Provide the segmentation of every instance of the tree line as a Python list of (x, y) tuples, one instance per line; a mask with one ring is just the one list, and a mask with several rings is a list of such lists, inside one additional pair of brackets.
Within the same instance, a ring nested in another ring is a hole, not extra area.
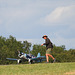
[[(0, 36), (0, 64), (14, 64), (17, 62), (15, 61), (10, 61), (5, 59), (8, 58), (18, 58), (18, 50), (25, 53), (29, 54), (30, 53), (34, 55), (35, 56), (37, 56), (38, 52), (40, 52), (42, 56), (45, 56), (46, 48), (45, 46), (42, 46), (38, 44), (34, 44), (33, 47), (32, 46), (32, 44), (27, 41), (22, 41), (24, 42), (20, 41), (17, 41), (16, 38), (10, 35), (9, 38), (7, 38)], [(65, 45), (59, 46), (54, 45), (53, 49), (52, 54), (56, 59), (56, 62), (75, 62), (75, 49), (72, 49), (66, 50)], [(52, 62), (53, 61), (50, 57), (50, 62)], [(32, 47), (32, 51), (31, 48), (31, 46)]]

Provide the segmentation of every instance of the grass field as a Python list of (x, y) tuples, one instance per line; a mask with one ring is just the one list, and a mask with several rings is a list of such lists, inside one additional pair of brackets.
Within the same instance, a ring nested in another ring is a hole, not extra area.
[(71, 63), (45, 63), (31, 64), (26, 64), (12, 65), (0, 65), (0, 75), (75, 75), (75, 62)]

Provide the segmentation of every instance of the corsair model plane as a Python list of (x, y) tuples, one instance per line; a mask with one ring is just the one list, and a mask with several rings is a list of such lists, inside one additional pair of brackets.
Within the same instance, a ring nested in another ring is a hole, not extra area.
[(18, 55), (19, 59), (11, 58), (7, 58), (5, 59), (17, 61), (18, 64), (22, 62), (24, 59), (24, 61), (28, 61), (29, 65), (30, 64), (37, 62), (41, 62), (45, 60), (46, 60), (46, 56), (41, 56), (39, 52), (37, 55), (37, 57), (33, 56), (35, 55), (23, 53), (19, 51), (18, 52), (19, 54)]

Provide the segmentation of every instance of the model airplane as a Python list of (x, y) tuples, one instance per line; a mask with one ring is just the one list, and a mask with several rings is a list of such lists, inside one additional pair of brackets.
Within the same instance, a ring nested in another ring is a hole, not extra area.
[(46, 60), (46, 56), (40, 56), (40, 54), (39, 52), (36, 58), (35, 56), (31, 54), (21, 53), (19, 50), (18, 52), (19, 54), (18, 55), (19, 59), (11, 58), (5, 58), (9, 60), (13, 60), (17, 61), (18, 64), (22, 62), (24, 59), (24, 61), (28, 61), (30, 65), (31, 64), (37, 62), (41, 62), (45, 60)]

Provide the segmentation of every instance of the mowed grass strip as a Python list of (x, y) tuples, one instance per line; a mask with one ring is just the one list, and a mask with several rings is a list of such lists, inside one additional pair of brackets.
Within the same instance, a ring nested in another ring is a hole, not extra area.
[(0, 75), (65, 75), (67, 71), (68, 72), (74, 72), (75, 70), (75, 62), (71, 63), (46, 63), (32, 64), (26, 64), (12, 65), (0, 65)]

